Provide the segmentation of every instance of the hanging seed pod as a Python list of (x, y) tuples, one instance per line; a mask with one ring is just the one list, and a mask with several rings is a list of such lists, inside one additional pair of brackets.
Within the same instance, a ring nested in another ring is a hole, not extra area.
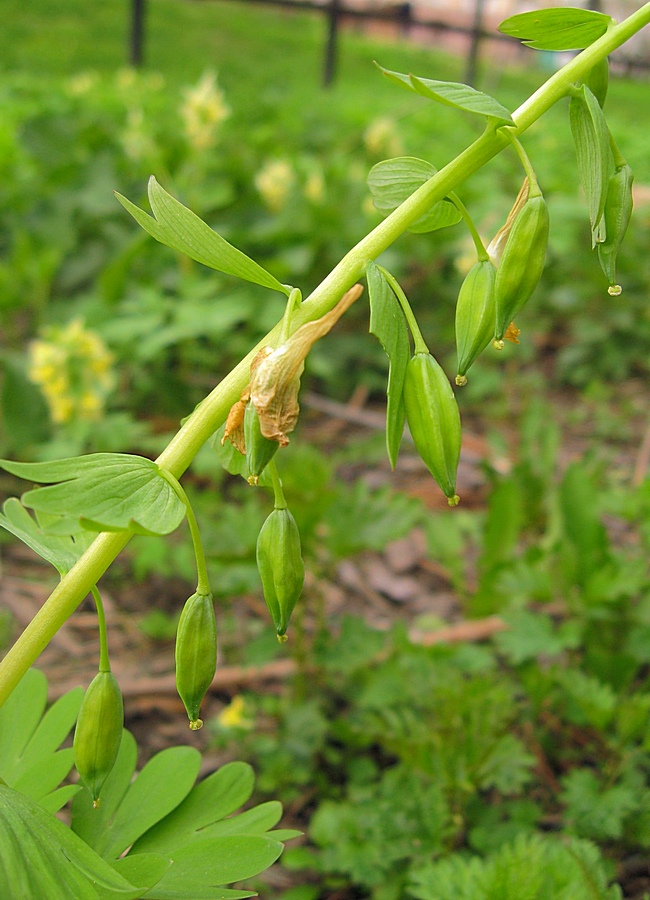
[(609, 287), (609, 293), (615, 296), (622, 292), (616, 282), (616, 264), (617, 256), (628, 226), (633, 208), (632, 187), (634, 177), (631, 168), (626, 164), (621, 164), (609, 178), (604, 212), (605, 234), (605, 240), (597, 245), (600, 265), (608, 281)]
[(111, 672), (100, 671), (92, 680), (84, 696), (77, 721), (74, 737), (73, 748), (75, 765), (81, 777), (91, 793), (94, 807), (98, 808), (100, 801), (100, 792), (116, 761), (121, 741), (124, 721), (123, 699), (117, 681)]
[(499, 342), (503, 340), (506, 329), (531, 296), (540, 279), (544, 266), (549, 230), (549, 219), (547, 206), (541, 193), (529, 197), (518, 214), (512, 226), (496, 273), (495, 290), (496, 320), (495, 341)]
[(449, 506), (456, 506), (460, 499), (456, 493), (456, 478), (461, 446), (461, 426), (458, 408), (452, 388), (444, 372), (432, 355), (418, 352), (409, 361), (406, 370), (403, 394), (407, 421), (417, 451), (448, 499)]
[(304, 564), (302, 559), (300, 538), (296, 522), (289, 510), (276, 508), (270, 514), (261, 528), (257, 543), (257, 562), (266, 603), (271, 615), (279, 640), (286, 640), (286, 632), (292, 612), (300, 596), (304, 583)]
[(216, 625), (212, 595), (197, 592), (186, 601), (178, 624), (175, 653), (177, 691), (185, 706), (192, 730), (199, 730), (203, 724), (199, 716), (201, 703), (215, 675), (217, 646)]
[(488, 344), (494, 333), (496, 316), (495, 297), (495, 288), (496, 269), (490, 260), (479, 260), (470, 270), (461, 286), (456, 306), (455, 327), (458, 362), (456, 384), (462, 386), (467, 382), (466, 373), (475, 360)]
[(248, 480), (250, 484), (257, 485), (260, 476), (279, 448), (279, 443), (264, 436), (261, 431), (259, 417), (254, 405), (251, 400), (247, 405), (244, 416), (244, 430), (247, 466), (249, 471)]

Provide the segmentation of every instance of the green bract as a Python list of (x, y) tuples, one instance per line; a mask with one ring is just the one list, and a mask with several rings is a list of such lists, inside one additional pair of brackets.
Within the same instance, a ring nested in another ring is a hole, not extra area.
[(185, 706), (192, 730), (199, 730), (203, 724), (199, 716), (201, 703), (215, 675), (217, 646), (216, 623), (212, 595), (197, 592), (186, 601), (178, 625), (175, 654), (177, 690)]
[(76, 768), (91, 793), (95, 807), (99, 805), (99, 797), (102, 786), (113, 768), (119, 751), (124, 721), (123, 699), (117, 681), (111, 672), (99, 672), (90, 683), (81, 705), (74, 736), (74, 757)]
[(495, 339), (501, 341), (510, 323), (531, 296), (540, 279), (544, 266), (549, 230), (549, 218), (546, 204), (541, 194), (529, 197), (518, 214), (512, 226), (496, 273), (495, 290), (496, 320)]
[(481, 352), (485, 349), (494, 333), (496, 312), (495, 301), (495, 288), (496, 270), (491, 260), (479, 260), (468, 273), (461, 286), (456, 307), (455, 326), (458, 363), (456, 381), (458, 385), (465, 384), (467, 371)]
[(407, 422), (417, 451), (448, 499), (449, 506), (456, 506), (460, 499), (456, 493), (456, 478), (461, 446), (461, 426), (458, 408), (453, 391), (445, 373), (431, 354), (417, 353), (411, 359), (407, 367), (404, 385), (404, 400)]
[(292, 612), (301, 594), (304, 582), (304, 564), (302, 558), (299, 532), (294, 518), (287, 508), (273, 510), (264, 523), (258, 536), (256, 556), (266, 604), (271, 614), (278, 638), (284, 638)]

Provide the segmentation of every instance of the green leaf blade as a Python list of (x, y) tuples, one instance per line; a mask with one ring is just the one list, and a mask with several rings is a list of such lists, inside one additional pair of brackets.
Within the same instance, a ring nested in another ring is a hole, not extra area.
[(152, 175), (148, 187), (149, 200), (154, 214), (153, 218), (117, 192), (116, 197), (122, 205), (150, 235), (163, 244), (188, 256), (196, 261), (216, 270), (280, 292), (287, 296), (291, 291), (268, 272), (220, 236), (196, 215), (165, 191)]
[(404, 428), (405, 414), (402, 394), (406, 369), (410, 355), (410, 348), (407, 325), (399, 303), (387, 280), (377, 265), (371, 262), (367, 267), (366, 274), (369, 292), (370, 312), (370, 332), (378, 338), (389, 358), (389, 369), (387, 389), (386, 436), (387, 451), (391, 467), (395, 469)]
[(467, 85), (461, 83), (438, 81), (391, 71), (380, 66), (381, 71), (392, 81), (420, 95), (450, 107), (486, 117), (491, 120), (495, 120), (500, 125), (514, 125), (510, 112), (494, 98)]
[(610, 161), (611, 156), (608, 127), (602, 110), (595, 96), (587, 86), (583, 85), (571, 99), (569, 109), (570, 125), (576, 151), (579, 175), (587, 200), (593, 239), (591, 245), (595, 245), (600, 223), (603, 216), (611, 166)]
[(610, 16), (591, 10), (566, 7), (537, 10), (516, 15), (508, 18), (499, 25), (498, 30), (502, 33), (522, 40), (524, 44), (534, 49), (558, 51), (584, 49), (604, 34), (614, 22)]
[(41, 513), (76, 517), (84, 528), (94, 531), (117, 531), (126, 530), (142, 534), (167, 534), (176, 529), (185, 516), (185, 507), (154, 461), (139, 456), (128, 454), (97, 453), (45, 463), (22, 463), (0, 460), (0, 467), (20, 477), (48, 484), (27, 492), (21, 497), (24, 505)]
[[(367, 181), (375, 207), (384, 214), (389, 214), (438, 172), (435, 167), (426, 161), (411, 157), (401, 157), (383, 161), (375, 165), (370, 171)], [(437, 203), (408, 229), (414, 233), (425, 233), (457, 224), (462, 217), (454, 205), (444, 200)]]

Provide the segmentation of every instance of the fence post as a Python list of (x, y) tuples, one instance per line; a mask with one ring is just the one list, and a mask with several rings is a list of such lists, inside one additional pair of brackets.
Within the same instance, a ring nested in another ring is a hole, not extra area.
[(143, 64), (144, 29), (145, 11), (145, 0), (132, 0), (131, 7), (130, 59), (131, 66), (138, 68)]
[(340, 0), (330, 0), (327, 9), (328, 30), (323, 72), (323, 87), (329, 87), (333, 83), (336, 71), (337, 53), (338, 27), (340, 15)]
[(475, 0), (474, 17), (471, 40), (466, 66), (465, 82), (471, 86), (475, 86), (480, 41), (481, 41), (483, 25), (483, 10), (484, 0)]

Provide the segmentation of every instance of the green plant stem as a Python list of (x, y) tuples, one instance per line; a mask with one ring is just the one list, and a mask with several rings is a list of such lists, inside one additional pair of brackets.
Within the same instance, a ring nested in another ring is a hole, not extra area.
[(451, 192), (448, 197), (453, 203), (461, 214), (466, 225), (475, 244), (479, 261), (489, 261), (489, 255), (474, 223), (465, 205), (460, 199), (455, 192)]
[(282, 483), (276, 465), (275, 459), (271, 459), (267, 466), (267, 468), (271, 475), (274, 494), (274, 508), (278, 510), (287, 508), (287, 504), (283, 490)]
[[(489, 126), (480, 137), (416, 191), (349, 252), (293, 314), (292, 328), (318, 318), (330, 310), (345, 292), (363, 276), (367, 263), (375, 259), (435, 203), (441, 200), (506, 147), (509, 137)], [(27, 670), (132, 537), (130, 531), (99, 535), (68, 574), (63, 579), (0, 663), (0, 705), (4, 702)], [(280, 321), (214, 389), (187, 420), (157, 460), (159, 465), (179, 479), (205, 442), (223, 422), (249, 380), (250, 364), (261, 347), (276, 344), (283, 328)], [(513, 113), (514, 128), (510, 132), (519, 136), (567, 93), (573, 83), (584, 77), (593, 66), (623, 44), (650, 22), (650, 1), (618, 25), (612, 28), (553, 75)]]
[(161, 475), (167, 481), (186, 508), (186, 514), (191, 536), (196, 561), (197, 573), (197, 593), (204, 595), (211, 594), (204, 551), (197, 520), (188, 497), (179, 481), (167, 470), (161, 469)]
[(109, 673), (111, 669), (108, 650), (107, 631), (104, 607), (100, 594), (96, 586), (92, 586), (91, 592), (95, 602), (97, 612), (100, 644), (100, 649), (99, 672), (105, 673)]
[(414, 352), (417, 354), (429, 354), (429, 348), (424, 340), (407, 298), (396, 279), (384, 267), (378, 267), (388, 282), (399, 302), (406, 319), (414, 341)]
[(529, 157), (520, 141), (508, 129), (504, 129), (516, 152), (523, 166), (529, 185), (529, 197), (540, 196), (541, 192), (538, 184), (537, 177)]

